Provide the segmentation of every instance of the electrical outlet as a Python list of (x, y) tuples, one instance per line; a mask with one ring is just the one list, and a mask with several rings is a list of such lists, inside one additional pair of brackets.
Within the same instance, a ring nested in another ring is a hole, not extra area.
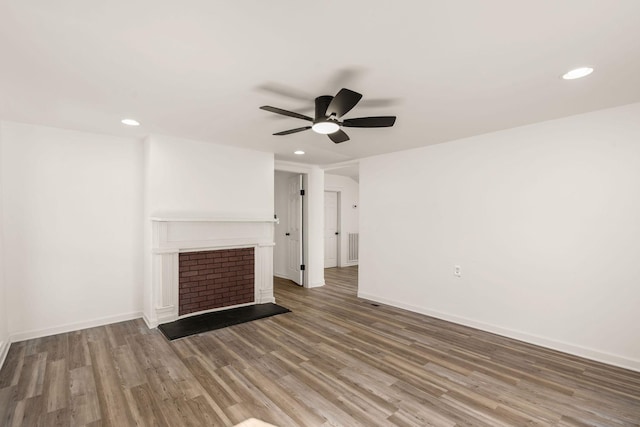
[(454, 276), (459, 277), (461, 277), (461, 266), (457, 265), (455, 265), (454, 268)]

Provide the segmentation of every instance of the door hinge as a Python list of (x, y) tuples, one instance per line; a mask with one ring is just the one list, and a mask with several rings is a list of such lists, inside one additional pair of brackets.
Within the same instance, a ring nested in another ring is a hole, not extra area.
[(305, 270), (305, 265), (303, 264), (304, 265), (300, 265), (300, 270), (303, 271)]
[(303, 196), (305, 195), (305, 190), (303, 189), (300, 190), (300, 195)]

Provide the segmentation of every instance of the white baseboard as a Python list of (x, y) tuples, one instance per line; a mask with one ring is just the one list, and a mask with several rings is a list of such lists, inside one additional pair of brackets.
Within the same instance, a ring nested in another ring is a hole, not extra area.
[(366, 293), (358, 292), (358, 297), (372, 301), (381, 303), (458, 324), (482, 330), (488, 332), (547, 348), (567, 353), (592, 360), (640, 372), (640, 360), (633, 359), (569, 343), (559, 341), (498, 326), (424, 308), (389, 299)]
[(0, 343), (0, 369), (1, 369), (5, 361), (6, 357), (8, 353), (11, 342), (9, 338), (7, 336), (7, 339), (1, 342)]
[(325, 285), (325, 281), (323, 279), (322, 281), (311, 283), (307, 286), (307, 288), (311, 288), (320, 287)]
[(142, 313), (142, 318), (145, 323), (149, 329), (156, 329), (159, 324), (159, 322), (157, 321), (152, 321), (147, 317), (145, 313)]
[[(326, 283), (323, 281), (312, 284), (308, 285), (310, 286), (304, 286), (308, 288), (324, 286), (323, 285)], [(273, 275), (276, 277), (281, 278), (286, 280), (290, 280), (292, 281), (289, 277), (281, 275), (275, 274)]]
[(125, 321), (136, 319), (142, 317), (142, 313), (137, 312), (136, 312), (100, 318), (79, 322), (61, 325), (49, 328), (13, 333), (11, 336), (11, 342), (16, 342), (58, 334), (70, 332)]

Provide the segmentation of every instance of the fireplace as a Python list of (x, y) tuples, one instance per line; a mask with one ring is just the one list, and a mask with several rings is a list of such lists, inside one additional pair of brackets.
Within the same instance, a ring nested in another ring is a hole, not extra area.
[(144, 318), (149, 326), (153, 327), (196, 313), (218, 310), (245, 305), (275, 302), (273, 294), (273, 253), (274, 219), (228, 219), (206, 218), (199, 219), (165, 218), (151, 218), (151, 250), (149, 266), (150, 274), (146, 297), (150, 304), (145, 307)]
[(219, 250), (189, 252), (179, 253), (179, 316), (218, 308), (250, 303), (254, 301), (254, 247), (246, 248)]

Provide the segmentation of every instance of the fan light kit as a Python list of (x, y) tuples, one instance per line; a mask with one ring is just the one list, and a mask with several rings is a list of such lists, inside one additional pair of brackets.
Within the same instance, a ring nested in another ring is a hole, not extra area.
[(124, 119), (120, 121), (122, 123), (129, 126), (139, 126), (140, 124), (139, 122), (133, 119)]
[(336, 123), (332, 121), (327, 121), (325, 122), (318, 122), (312, 125), (312, 130), (320, 134), (330, 134), (335, 132), (339, 130), (339, 125)]
[(294, 151), (294, 154), (298, 155), (302, 155), (306, 153), (305, 152), (301, 150), (296, 150), (298, 151)]
[(346, 119), (341, 122), (339, 119), (353, 108), (361, 99), (362, 95), (348, 89), (342, 88), (335, 97), (327, 95), (315, 98), (315, 118), (298, 113), (270, 106), (262, 106), (261, 109), (274, 113), (296, 118), (312, 122), (312, 125), (279, 132), (273, 134), (278, 136), (291, 134), (311, 129), (316, 132), (322, 134), (326, 134), (335, 143), (340, 143), (350, 140), (345, 132), (339, 128), (344, 127), (374, 128), (381, 127), (390, 127), (394, 125), (396, 117), (392, 116), (364, 117), (360, 118)]
[(583, 67), (575, 69), (574, 69), (566, 73), (561, 77), (566, 80), (571, 80), (580, 78), (585, 77), (592, 73), (593, 72), (593, 68), (587, 67)]

